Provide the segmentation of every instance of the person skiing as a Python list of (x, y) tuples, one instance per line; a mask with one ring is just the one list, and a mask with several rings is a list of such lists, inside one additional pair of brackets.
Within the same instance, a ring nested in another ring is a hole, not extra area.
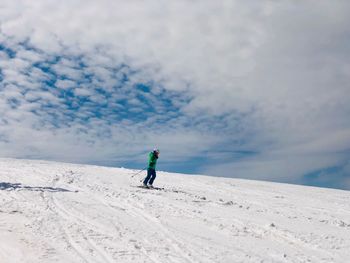
[(147, 175), (143, 182), (143, 185), (144, 187), (153, 188), (153, 183), (156, 177), (156, 166), (157, 160), (159, 157), (159, 153), (160, 153), (159, 149), (154, 149), (153, 151), (149, 153), (149, 158), (148, 162)]

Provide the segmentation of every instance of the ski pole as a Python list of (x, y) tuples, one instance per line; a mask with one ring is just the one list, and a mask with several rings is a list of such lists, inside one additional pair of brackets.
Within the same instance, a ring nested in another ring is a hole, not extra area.
[(143, 171), (146, 170), (147, 167), (144, 168), (138, 172), (132, 175), (131, 178), (132, 178), (139, 174)]

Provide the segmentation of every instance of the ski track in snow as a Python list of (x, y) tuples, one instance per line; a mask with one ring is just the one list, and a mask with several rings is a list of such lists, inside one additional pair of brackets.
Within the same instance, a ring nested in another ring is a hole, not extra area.
[(350, 262), (350, 192), (338, 190), (244, 180), (158, 172), (156, 184), (165, 189), (153, 190), (138, 188), (139, 182), (144, 173), (132, 178), (133, 170), (28, 160), (0, 159), (0, 262), (89, 262), (93, 263), (112, 262), (152, 262), (156, 263), (171, 262), (318, 262)]

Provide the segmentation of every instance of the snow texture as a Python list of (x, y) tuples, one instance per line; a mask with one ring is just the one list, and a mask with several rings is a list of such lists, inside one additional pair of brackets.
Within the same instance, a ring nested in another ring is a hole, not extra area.
[(27, 160), (0, 159), (0, 262), (163, 262), (346, 262), (350, 262), (350, 192), (338, 190), (234, 179), (175, 174), (159, 172), (155, 184), (165, 189), (152, 190), (139, 188), (140, 180), (145, 173), (132, 177), (134, 170)]

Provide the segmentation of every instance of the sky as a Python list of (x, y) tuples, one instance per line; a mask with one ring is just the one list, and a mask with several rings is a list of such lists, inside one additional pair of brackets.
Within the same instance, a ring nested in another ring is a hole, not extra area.
[(142, 169), (146, 166), (148, 152), (154, 148), (160, 148), (159, 170), (261, 180), (350, 189), (350, 28), (350, 1), (298, 1), (180, 0), (176, 1), (156, 0), (103, 0), (97, 1), (83, 0), (0, 0), (0, 157), (41, 159)]

